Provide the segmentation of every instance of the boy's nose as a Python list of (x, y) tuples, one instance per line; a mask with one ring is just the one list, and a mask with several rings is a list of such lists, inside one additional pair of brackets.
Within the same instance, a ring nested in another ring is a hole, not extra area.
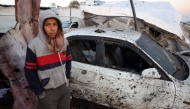
[(54, 28), (56, 27), (52, 26), (50, 28), (52, 31), (56, 29)]

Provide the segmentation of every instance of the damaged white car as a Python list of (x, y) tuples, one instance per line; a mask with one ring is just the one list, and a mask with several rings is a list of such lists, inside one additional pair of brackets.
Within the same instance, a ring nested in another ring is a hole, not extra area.
[(123, 2), (113, 3), (106, 3), (102, 5), (89, 7), (87, 6), (82, 7), (81, 15), (82, 23), (80, 22), (79, 27), (86, 27), (66, 33), (65, 36), (68, 39), (73, 59), (72, 64), (72, 78), (70, 85), (73, 97), (90, 101), (110, 107), (125, 109), (164, 109), (168, 108), (183, 109), (190, 108), (190, 81), (189, 72), (190, 58), (181, 55), (178, 53), (188, 53), (183, 51), (189, 51), (190, 40), (184, 35), (179, 25), (181, 17), (169, 3), (150, 2), (140, 1), (134, 1), (136, 11), (137, 15), (137, 19), (133, 21), (131, 7), (129, 2)]
[(147, 37), (147, 35), (142, 33), (130, 30), (105, 29), (89, 28), (84, 28), (86, 29), (81, 29), (70, 32), (65, 35), (69, 42), (73, 58), (72, 65), (72, 76), (73, 78), (70, 84), (71, 90), (74, 97), (91, 101), (104, 105), (116, 108), (129, 109), (151, 109), (155, 108), (157, 109), (170, 108), (174, 108), (185, 109), (190, 108), (190, 88), (189, 67), (185, 61), (177, 54), (172, 54), (168, 52), (163, 48)]

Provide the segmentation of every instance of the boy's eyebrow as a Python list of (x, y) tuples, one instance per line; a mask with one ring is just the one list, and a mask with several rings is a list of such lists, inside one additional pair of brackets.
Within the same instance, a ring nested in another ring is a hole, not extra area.
[(45, 25), (50, 24), (52, 23), (45, 23)]

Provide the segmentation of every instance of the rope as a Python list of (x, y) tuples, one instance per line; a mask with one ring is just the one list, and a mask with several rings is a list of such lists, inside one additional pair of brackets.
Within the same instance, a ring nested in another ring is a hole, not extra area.
[(67, 80), (66, 75), (64, 71), (64, 68), (61, 60), (60, 53), (59, 51), (58, 54), (62, 68), (64, 75), (64, 77), (67, 85)]

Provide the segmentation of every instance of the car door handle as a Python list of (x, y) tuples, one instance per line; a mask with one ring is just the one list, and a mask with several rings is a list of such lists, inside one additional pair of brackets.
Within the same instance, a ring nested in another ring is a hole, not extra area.
[(84, 70), (80, 73), (85, 74), (88, 72), (85, 70)]

